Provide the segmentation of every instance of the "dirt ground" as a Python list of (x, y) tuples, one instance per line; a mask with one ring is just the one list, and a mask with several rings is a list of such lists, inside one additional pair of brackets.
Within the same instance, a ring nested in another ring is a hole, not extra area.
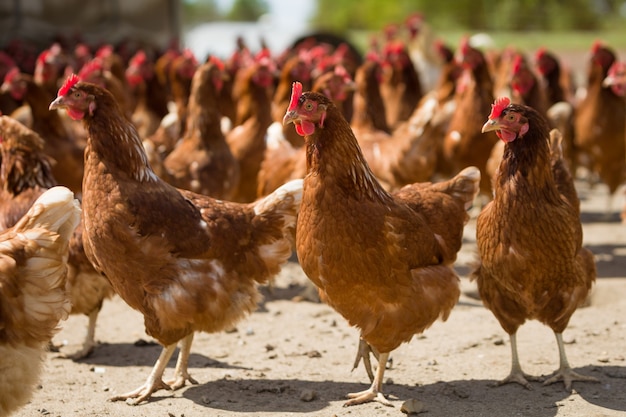
[[(351, 371), (358, 340), (357, 330), (347, 325), (345, 320), (326, 305), (307, 301), (296, 302), (291, 299), (306, 287), (307, 280), (296, 261), (287, 264), (271, 292), (264, 289), (265, 300), (257, 312), (239, 324), (235, 332), (215, 334), (198, 334), (193, 345), (189, 369), (199, 384), (185, 387), (175, 392), (158, 391), (149, 402), (134, 406), (106, 401), (108, 397), (134, 389), (144, 382), (161, 349), (144, 332), (142, 317), (118, 298), (106, 302), (98, 322), (96, 337), (100, 344), (89, 358), (76, 362), (48, 354), (43, 379), (31, 402), (15, 415), (20, 417), (139, 416), (187, 417), (206, 416), (226, 417), (243, 416), (401, 416), (403, 402), (414, 400), (425, 416), (467, 416), (605, 417), (626, 415), (626, 227), (619, 223), (618, 210), (623, 201), (621, 192), (614, 202), (614, 213), (606, 219), (607, 191), (599, 184), (592, 189), (580, 182), (579, 190), (582, 200), (585, 245), (596, 254), (598, 279), (588, 306), (577, 311), (564, 335), (571, 364), (579, 372), (599, 378), (600, 383), (574, 383), (572, 393), (566, 392), (562, 384), (546, 386), (534, 382), (532, 391), (515, 384), (492, 388), (492, 383), (506, 376), (510, 365), (510, 346), (508, 338), (491, 313), (477, 300), (471, 297), (474, 287), (466, 278), (475, 255), (475, 219), (465, 229), (466, 239), (456, 265), (465, 292), (447, 322), (437, 322), (428, 330), (392, 353), (384, 389), (394, 408), (375, 403), (343, 408), (345, 394), (367, 388), (369, 381), (362, 367)], [(536, 322), (529, 322), (520, 329), (518, 339), (521, 361), (526, 373), (548, 375), (558, 367), (557, 344), (550, 329)], [(55, 339), (55, 343), (65, 343), (62, 352), (78, 350), (86, 327), (86, 316), (71, 316)], [(166, 371), (166, 379), (173, 371), (173, 360)]]

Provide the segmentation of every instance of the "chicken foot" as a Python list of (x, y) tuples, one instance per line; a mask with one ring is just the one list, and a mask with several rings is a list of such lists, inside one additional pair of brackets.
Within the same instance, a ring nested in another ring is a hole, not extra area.
[[(344, 407), (360, 404), (372, 401), (378, 402), (386, 406), (393, 407), (393, 405), (387, 400), (382, 392), (382, 386), (385, 369), (384, 365), (389, 357), (389, 353), (380, 353), (378, 357), (379, 362), (374, 379), (370, 388), (360, 392), (347, 394), (347, 398), (351, 399), (344, 404)], [(369, 362), (369, 352), (363, 358), (367, 357)], [(359, 350), (359, 357), (361, 353), (361, 347)], [(360, 340), (366, 344), (369, 347), (362, 339)]]
[(576, 373), (570, 366), (567, 358), (561, 333), (555, 333), (559, 351), (560, 364), (559, 368), (554, 375), (545, 381), (543, 385), (549, 385), (559, 381), (563, 381), (566, 390), (571, 392), (571, 386), (573, 381), (600, 382), (597, 378)]
[[(379, 362), (379, 353), (367, 343), (364, 339), (360, 338), (359, 345), (356, 357), (353, 366), (352, 370), (355, 370), (358, 366), (362, 358), (364, 366), (370, 380), (370, 382), (374, 382), (374, 374), (372, 368), (370, 357), (370, 352)], [(380, 361), (379, 364), (380, 367)]]
[(516, 334), (514, 333), (509, 335), (510, 339), (512, 358), (511, 373), (504, 379), (495, 383), (494, 386), (499, 386), (511, 383), (517, 383), (523, 386), (528, 390), (532, 390), (532, 387), (528, 381), (537, 381), (542, 382), (543, 380), (541, 377), (533, 376), (527, 374), (523, 372), (520, 363), (517, 349)]
[(180, 349), (174, 374), (174, 379), (166, 382), (172, 390), (175, 390), (183, 387), (186, 381), (188, 381), (195, 386), (199, 383), (188, 374), (188, 363), (191, 347), (193, 341), (194, 333), (191, 333), (182, 340)]
[(125, 401), (131, 399), (135, 399), (131, 402), (128, 403), (131, 405), (135, 405), (149, 399), (153, 393), (161, 389), (171, 390), (170, 386), (163, 382), (162, 377), (165, 369), (176, 348), (176, 343), (174, 343), (163, 348), (163, 349), (152, 370), (145, 383), (138, 388), (128, 393), (111, 397), (108, 401)]

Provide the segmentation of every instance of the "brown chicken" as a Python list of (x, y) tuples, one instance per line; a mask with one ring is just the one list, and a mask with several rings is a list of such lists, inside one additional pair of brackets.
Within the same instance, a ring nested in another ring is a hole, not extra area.
[(185, 121), (187, 117), (187, 106), (191, 88), (191, 82), (199, 63), (191, 51), (186, 49), (179, 55), (172, 58), (170, 63), (163, 68), (158, 67), (160, 71), (167, 69), (167, 84), (171, 93), (171, 98), (175, 105), (175, 110), (173, 119), (163, 120), (156, 132), (148, 138), (158, 152), (159, 156), (163, 159), (171, 152), (179, 138), (183, 135), (186, 126)]
[(490, 309), (510, 337), (512, 360), (511, 373), (498, 384), (516, 382), (530, 389), (529, 380), (541, 380), (524, 374), (518, 360), (516, 335), (518, 328), (527, 320), (536, 319), (550, 327), (555, 332), (560, 358), (560, 366), (555, 375), (545, 381), (544, 385), (563, 381), (566, 389), (570, 391), (572, 381), (595, 381), (595, 378), (579, 375), (570, 368), (565, 352), (562, 335), (574, 311), (585, 301), (596, 275), (594, 259), (590, 251), (582, 247), (582, 228), (578, 215), (578, 198), (570, 193), (561, 194), (563, 188), (556, 183), (553, 171), (549, 143), (549, 130), (547, 120), (531, 107), (511, 103), (507, 97), (495, 101), (488, 121), (483, 126), (482, 131), (495, 131), (500, 139), (506, 142), (503, 158), (494, 182), (494, 199), (484, 207), (477, 220), (477, 242), (480, 264), (472, 275), (477, 281), (479, 293), (486, 307)]
[[(290, 257), (295, 220), (301, 199), (302, 181), (290, 182), (267, 197), (250, 204), (232, 203), (177, 189), (158, 178), (149, 166), (142, 144), (133, 125), (123, 115), (119, 106), (109, 92), (95, 85), (81, 82), (72, 74), (49, 107), (66, 109), (85, 124), (89, 132), (83, 193), (84, 246), (86, 254), (97, 270), (106, 275), (116, 291), (130, 306), (143, 314), (147, 333), (157, 339), (165, 347), (145, 383), (137, 389), (128, 393), (114, 396), (112, 400), (135, 399), (135, 404), (144, 401), (161, 388), (178, 389), (188, 381), (195, 383), (188, 373), (188, 362), (194, 331), (217, 332), (229, 328), (255, 308), (260, 296), (256, 284), (266, 283)], [(174, 378), (168, 385), (163, 382), (162, 375), (179, 341), (181, 346)]]
[(407, 184), (429, 180), (433, 173), (436, 165), (437, 147), (440, 138), (434, 135), (425, 134), (424, 130), (420, 128), (419, 121), (413, 120), (400, 122), (395, 129), (390, 131), (385, 120), (385, 108), (379, 90), (379, 83), (380, 65), (375, 60), (367, 59), (357, 70), (355, 78), (356, 90), (354, 94), (354, 106), (355, 110), (351, 124), (352, 130), (359, 143), (364, 156), (377, 179), (386, 190), (395, 190)]
[[(1, 159), (0, 182), (0, 231), (13, 226), (27, 211), (38, 197), (39, 198), (46, 190), (58, 184), (51, 172), (52, 159), (44, 153), (44, 142), (39, 135), (7, 116), (0, 116), (0, 153)], [(68, 265), (67, 285), (72, 307), (70, 314), (83, 314), (88, 316), (88, 327), (81, 349), (66, 356), (73, 359), (80, 359), (89, 355), (96, 346), (95, 333), (97, 318), (104, 300), (113, 296), (113, 290), (107, 278), (96, 272), (85, 255), (82, 240), (83, 227), (81, 222), (70, 239)]]
[(272, 124), (271, 103), (275, 74), (275, 65), (269, 56), (259, 55), (251, 66), (240, 70), (235, 81), (234, 93), (238, 100), (237, 116), (235, 126), (226, 136), (226, 140), (240, 167), (240, 179), (233, 200), (239, 202), (251, 202), (257, 198), (258, 174), (263, 160), (266, 147), (265, 138), (268, 127)]
[(573, 93), (574, 89), (571, 73), (563, 68), (557, 56), (553, 53), (544, 48), (539, 48), (535, 54), (535, 58), (537, 69), (544, 81), (543, 85), (545, 89), (546, 96), (549, 106), (562, 101), (573, 102)]
[(404, 42), (400, 41), (394, 41), (387, 44), (383, 50), (382, 63), (383, 69), (380, 89), (385, 104), (387, 125), (392, 129), (396, 128), (400, 123), (407, 120), (414, 111), (423, 95), (422, 89), (418, 73), (410, 57)]
[(140, 137), (145, 139), (155, 133), (161, 122), (168, 112), (167, 106), (168, 96), (166, 89), (159, 82), (154, 71), (154, 63), (143, 50), (139, 50), (130, 61), (125, 73), (128, 85), (132, 92), (134, 104), (134, 107), (131, 119), (137, 128)]
[(444, 138), (443, 149), (443, 154), (453, 173), (469, 165), (478, 167), (481, 171), (481, 192), (484, 196), (491, 197), (491, 178), (486, 173), (486, 164), (493, 146), (497, 141), (496, 134), (481, 135), (481, 128), (485, 114), (489, 114), (490, 105), (493, 101), (493, 84), (485, 58), (481, 51), (470, 46), (467, 39), (463, 39), (457, 52), (459, 56), (459, 61), (463, 67), (463, 74), (457, 82), (457, 88), (455, 97), (456, 107)]
[(66, 187), (55, 187), (42, 195), (16, 225), (0, 234), (0, 370), (0, 415), (7, 416), (28, 402), (39, 380), (44, 363), (46, 347), (58, 329), (59, 320), (67, 318), (71, 306), (66, 290), (66, 266), (68, 250), (68, 241), (80, 219), (80, 208), (72, 193)]
[[(599, 43), (595, 43), (592, 48), (592, 53), (588, 70), (587, 95), (577, 104), (575, 116), (575, 144), (591, 158), (591, 170), (599, 175), (600, 179), (608, 186), (611, 197), (623, 181), (626, 161), (626, 102), (609, 87), (603, 86), (603, 81), (606, 77), (611, 66), (617, 59), (612, 49)], [(611, 209), (610, 203), (606, 211)]]
[(389, 194), (378, 183), (363, 156), (348, 123), (330, 99), (318, 93), (302, 93), (301, 84), (294, 83), (291, 103), (284, 118), (285, 123), (293, 122), (298, 132), (305, 137), (307, 166), (301, 210), (298, 216), (296, 238), (297, 253), (304, 272), (319, 287), (320, 297), (360, 330), (361, 341), (355, 367), (362, 358), (370, 375), (369, 351), (377, 355), (379, 364), (370, 389), (349, 395), (348, 406), (374, 400), (389, 405), (382, 392), (385, 365), (390, 352), (430, 326), (438, 318), (446, 319), (459, 298), (459, 280), (452, 266), (462, 242), (463, 227), (469, 217), (466, 212), (477, 192), (480, 173), (475, 167), (468, 168), (449, 181), (438, 183), (417, 183), (406, 187), (394, 194)]
[(221, 129), (221, 117), (218, 104), (219, 96), (225, 76), (223, 63), (218, 58), (213, 58), (197, 69), (193, 77), (188, 106), (185, 134), (178, 142), (176, 146), (163, 162), (166, 172), (164, 179), (176, 187), (188, 190), (220, 199), (232, 200), (239, 182), (239, 163), (234, 157), (226, 141)]
[[(607, 76), (603, 81), (603, 87), (610, 87), (614, 94), (620, 97), (626, 101), (626, 62), (620, 61), (616, 61), (609, 69)], [(622, 223), (626, 223), (626, 202), (622, 205), (622, 209), (620, 214)]]
[(392, 130), (387, 121), (385, 103), (381, 94), (381, 80), (383, 68), (380, 62), (371, 55), (357, 69), (355, 75), (355, 89), (353, 99), (353, 115), (350, 121), (351, 129), (361, 144), (367, 141), (385, 140), (389, 138)]
[(34, 82), (32, 76), (21, 72), (16, 68), (5, 77), (1, 89), (10, 92), (16, 99), (23, 100), (30, 106), (33, 118), (32, 130), (38, 133), (45, 141), (45, 150), (56, 162), (52, 168), (53, 175), (60, 184), (66, 186), (77, 194), (81, 192), (83, 172), (83, 148), (77, 140), (66, 129), (58, 113), (48, 111), (47, 104), (53, 99), (44, 88)]
[(550, 123), (553, 128), (557, 128), (562, 134), (563, 138), (562, 142), (564, 158), (568, 165), (571, 173), (575, 176), (582, 158), (582, 154), (575, 144), (574, 122), (575, 114), (573, 103), (574, 103), (574, 84), (572, 80), (571, 72), (561, 66), (560, 62), (556, 55), (544, 48), (540, 48), (535, 54), (535, 58), (537, 69), (540, 74), (543, 81), (540, 85), (544, 89), (548, 107), (547, 114)]
[(436, 52), (443, 63), (439, 72), (439, 77), (433, 90), (424, 95), (408, 122), (408, 126), (422, 136), (429, 136), (435, 139), (434, 144), (436, 156), (433, 177), (450, 178), (454, 172), (448, 161), (443, 157), (443, 139), (456, 108), (455, 92), (458, 79), (462, 71), (460, 64), (454, 59), (454, 52), (440, 41), (435, 43)]

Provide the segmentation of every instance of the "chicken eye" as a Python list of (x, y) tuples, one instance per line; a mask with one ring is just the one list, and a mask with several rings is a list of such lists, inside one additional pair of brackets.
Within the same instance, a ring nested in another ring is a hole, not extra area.
[(313, 103), (309, 102), (308, 102), (304, 104), (304, 107), (306, 111), (310, 111), (314, 109)]
[(516, 119), (515, 114), (511, 113), (510, 113), (506, 115), (506, 120), (511, 121), (515, 121)]

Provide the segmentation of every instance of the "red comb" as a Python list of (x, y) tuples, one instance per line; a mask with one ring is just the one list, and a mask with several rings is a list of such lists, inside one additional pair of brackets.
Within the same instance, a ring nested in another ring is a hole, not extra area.
[(41, 52), (37, 59), (37, 63), (43, 64), (44, 62), (45, 64), (50, 54), (50, 51), (48, 50), (43, 50), (45, 51)]
[(223, 71), (225, 67), (224, 63), (216, 56), (212, 55), (209, 61), (214, 65), (221, 71)]
[(80, 70), (78, 75), (82, 78), (86, 79), (90, 77), (95, 73), (103, 71), (103, 65), (102, 60), (98, 58), (94, 58), (85, 64)]
[(492, 109), (490, 114), (488, 118), (490, 119), (494, 119), (499, 117), (504, 109), (509, 106), (511, 102), (509, 98), (505, 96), (504, 96), (495, 100), (494, 104), (492, 104)]
[(129, 66), (138, 66), (143, 65), (145, 64), (147, 60), (147, 56), (145, 52), (141, 50), (134, 55), (130, 61)]
[(68, 77), (58, 92), (58, 96), (65, 96), (69, 91), (72, 87), (80, 81), (80, 78), (74, 73), (69, 76)]
[(545, 47), (540, 47), (536, 52), (535, 56), (537, 60), (538, 60), (544, 57), (547, 51)]
[(467, 36), (465, 36), (461, 39), (459, 48), (462, 54), (464, 55), (468, 53), (470, 47), (469, 42), (469, 37)]
[(303, 88), (301, 83), (297, 81), (292, 84), (292, 92), (289, 106), (287, 111), (292, 111), (296, 109), (299, 100), (302, 94), (302, 90)]
[(191, 49), (187, 48), (183, 50), (183, 55), (186, 59), (195, 63), (197, 63), (197, 59), (196, 59), (195, 55)]
[(518, 74), (520, 70), (522, 67), (523, 61), (522, 56), (518, 54), (518, 55), (515, 56), (512, 66), (512, 70), (513, 74)]
[(13, 66), (6, 74), (4, 80), (4, 82), (9, 83), (11, 83), (13, 80), (20, 72), (19, 68), (17, 66)]
[(603, 46), (601, 41), (600, 40), (596, 40), (593, 44), (591, 50), (592, 54), (596, 54), (602, 46)]
[(113, 47), (110, 45), (104, 45), (98, 49), (95, 55), (101, 58), (105, 58), (109, 56), (113, 53)]

